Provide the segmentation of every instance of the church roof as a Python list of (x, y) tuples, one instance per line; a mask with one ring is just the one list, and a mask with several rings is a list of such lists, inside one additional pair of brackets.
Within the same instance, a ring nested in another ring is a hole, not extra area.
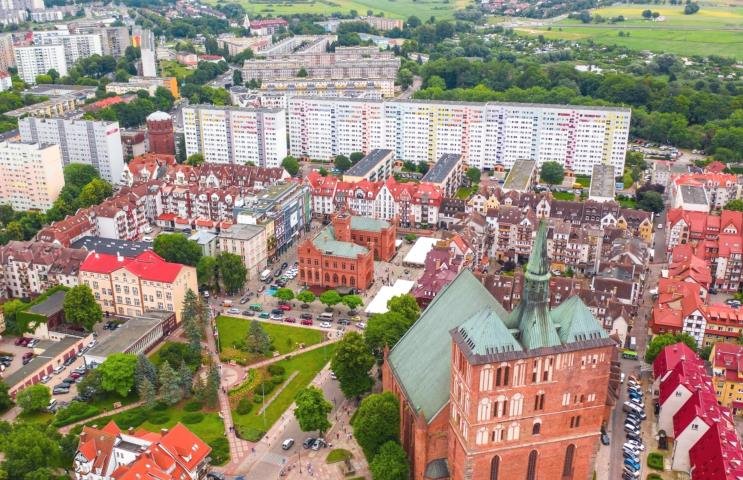
[(503, 322), (493, 310), (484, 310), (479, 312), (463, 323), (458, 330), (466, 344), (470, 347), (471, 352), (478, 355), (485, 355), (523, 350), (521, 346), (513, 335), (506, 327)]
[(608, 338), (608, 334), (598, 323), (591, 312), (581, 299), (577, 295), (567, 299), (557, 307), (551, 310), (550, 315), (552, 320), (559, 328), (559, 336), (562, 343), (564, 344), (600, 338)]
[(506, 318), (507, 314), (503, 308), (468, 269), (463, 269), (458, 276), (435, 297), (423, 314), (398, 342), (389, 354), (388, 362), (410, 402), (416, 409), (420, 409), (427, 421), (431, 420), (446, 403), (449, 398), (449, 383), (451, 356), (451, 339), (449, 332), (457, 327), (466, 320), (483, 311), (490, 310), (500, 318)]

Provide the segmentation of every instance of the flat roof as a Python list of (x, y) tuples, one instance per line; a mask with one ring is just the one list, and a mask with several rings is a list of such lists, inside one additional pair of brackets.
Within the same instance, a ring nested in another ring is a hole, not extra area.
[(520, 159), (515, 161), (504, 182), (503, 187), (505, 189), (520, 191), (526, 191), (529, 187), (536, 165), (536, 160), (526, 159)]
[(421, 182), (440, 183), (444, 181), (461, 160), (461, 155), (457, 154), (443, 154), (421, 179)]
[(685, 185), (680, 186), (681, 191), (681, 195), (684, 203), (704, 205), (708, 205), (708, 201), (706, 193), (703, 187), (699, 186)]
[(28, 312), (41, 315), (48, 317), (58, 312), (63, 309), (63, 304), (66, 293), (65, 291), (57, 291), (41, 302), (29, 308)]
[(152, 243), (117, 239), (106, 238), (91, 236), (85, 236), (72, 243), (70, 248), (85, 249), (91, 252), (102, 253), (110, 255), (120, 255), (124, 257), (136, 257), (141, 253), (152, 248)]
[(411, 249), (405, 257), (402, 263), (418, 265), (424, 265), (427, 255), (433, 248), (440, 239), (431, 237), (419, 237)]
[(344, 176), (362, 177), (366, 175), (382, 162), (394, 155), (394, 151), (387, 149), (375, 149), (370, 152), (360, 160), (347, 171), (345, 172)]
[(126, 352), (131, 346), (170, 316), (174, 312), (147, 312), (142, 316), (128, 318), (126, 322), (88, 351), (85, 355), (104, 358), (111, 354), (119, 352)]
[(97, 87), (74, 85), (51, 84), (49, 85), (37, 85), (28, 89), (28, 93), (36, 95), (41, 95), (53, 97), (56, 96), (64, 96), (77, 93), (85, 93), (94, 96), (97, 89)]
[(318, 234), (312, 241), (314, 246), (324, 254), (340, 257), (349, 258), (357, 258), (358, 256), (367, 254), (370, 251), (364, 247), (351, 242), (347, 242), (336, 240), (332, 225), (329, 225)]
[(399, 279), (391, 286), (382, 286), (377, 294), (365, 309), (365, 313), (370, 314), (382, 314), (388, 312), (387, 304), (390, 299), (396, 296), (407, 294), (413, 289), (415, 282), (408, 280)]
[(72, 347), (75, 344), (80, 341), (80, 338), (67, 336), (52, 344), (40, 354), (34, 357), (28, 364), (24, 365), (17, 371), (5, 378), (5, 382), (10, 388), (25, 380), (30, 375), (43, 367), (53, 359)]
[(197, 230), (194, 234), (189, 237), (188, 236), (188, 240), (195, 241), (200, 245), (204, 245), (207, 244), (217, 237), (217, 234), (204, 230)]
[(615, 194), (615, 171), (613, 165), (603, 164), (598, 164), (593, 166), (589, 194), (589, 198), (595, 197), (602, 198), (614, 198)]
[(350, 225), (352, 230), (357, 230), (373, 232), (380, 232), (385, 229), (390, 227), (390, 223), (385, 220), (376, 218), (357, 216), (352, 216)]
[(220, 237), (242, 240), (248, 240), (260, 234), (264, 230), (264, 226), (249, 224), (234, 224), (227, 229), (223, 229), (219, 234)]

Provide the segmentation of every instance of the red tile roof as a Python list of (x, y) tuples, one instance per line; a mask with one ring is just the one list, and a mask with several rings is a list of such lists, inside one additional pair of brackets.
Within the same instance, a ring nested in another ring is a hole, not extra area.
[(116, 270), (123, 268), (140, 278), (146, 280), (167, 283), (172, 283), (180, 272), (184, 265), (167, 262), (153, 252), (148, 250), (133, 258), (118, 257), (114, 255), (91, 253), (82, 264), (80, 270), (89, 272), (109, 274)]
[(682, 434), (691, 423), (698, 419), (710, 426), (716, 423), (725, 422), (732, 425), (732, 418), (729, 411), (725, 408), (721, 408), (717, 402), (715, 394), (706, 390), (701, 389), (694, 392), (692, 395), (676, 413), (673, 418), (673, 423), (674, 437), (677, 438)]
[(690, 448), (689, 454), (694, 480), (740, 480), (743, 476), (743, 455), (738, 437), (734, 429), (728, 428), (721, 424), (715, 424)]
[(715, 343), (714, 350), (714, 358), (712, 358), (712, 364), (715, 369), (724, 369), (726, 380), (733, 381), (740, 381), (739, 375), (743, 375), (743, 345), (723, 342)]
[(701, 363), (693, 361), (679, 361), (669, 374), (664, 377), (659, 388), (659, 402), (661, 406), (680, 388), (684, 388), (689, 392), (694, 392), (700, 388), (714, 394), (714, 389), (704, 367)]
[(655, 378), (662, 378), (670, 371), (681, 361), (685, 361), (697, 363), (701, 362), (693, 350), (684, 343), (680, 342), (665, 347), (656, 358), (653, 363), (653, 370)]

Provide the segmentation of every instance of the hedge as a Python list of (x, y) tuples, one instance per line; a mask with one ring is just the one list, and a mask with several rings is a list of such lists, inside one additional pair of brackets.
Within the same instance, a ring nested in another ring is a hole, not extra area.
[(183, 408), (184, 411), (189, 412), (194, 412), (201, 411), (203, 407), (203, 403), (201, 402), (196, 401), (192, 401), (187, 403), (186, 403)]
[(183, 415), (181, 419), (182, 423), (187, 425), (192, 424), (200, 423), (204, 418), (204, 414), (200, 412), (190, 412), (192, 413), (187, 413)]
[(214, 440), (208, 443), (208, 444), (212, 449), (210, 456), (211, 456), (211, 463), (214, 465), (221, 465), (227, 462), (230, 458), (229, 451), (229, 443), (226, 437), (222, 437)]
[(256, 394), (266, 395), (272, 392), (276, 385), (269, 379), (260, 383), (253, 389)]
[(162, 412), (155, 412), (148, 413), (148, 420), (150, 424), (157, 425), (161, 425), (166, 423), (170, 420), (170, 416), (166, 413)]
[(253, 402), (256, 404), (262, 404), (264, 399), (264, 398), (262, 395), (256, 394), (253, 397)]
[(267, 371), (272, 375), (274, 376), (278, 375), (282, 375), (285, 373), (285, 369), (282, 365), (272, 364), (267, 367)]
[(651, 473), (647, 475), (646, 480), (663, 480), (661, 476), (659, 474), (655, 473)]
[(242, 398), (239, 402), (237, 406), (236, 410), (238, 414), (243, 415), (248, 414), (252, 410), (253, 404), (248, 398)]
[(658, 470), (664, 470), (664, 458), (662, 454), (658, 452), (652, 452), (648, 454), (647, 461), (648, 466), (653, 469)]
[(134, 428), (138, 427), (147, 420), (147, 416), (145, 411), (140, 409), (132, 409), (121, 413), (116, 416), (116, 422), (121, 430), (127, 430), (129, 427)]
[(283, 375), (277, 375), (272, 377), (268, 380), (275, 386), (278, 386), (284, 382), (285, 380), (285, 376)]
[(58, 411), (53, 422), (53, 426), (58, 427), (62, 427), (99, 414), (101, 410), (97, 407), (86, 403), (76, 401), (72, 401), (69, 406)]
[(239, 437), (245, 440), (253, 442), (257, 442), (261, 440), (265, 434), (265, 431), (260, 430), (250, 427), (238, 426), (237, 431)]

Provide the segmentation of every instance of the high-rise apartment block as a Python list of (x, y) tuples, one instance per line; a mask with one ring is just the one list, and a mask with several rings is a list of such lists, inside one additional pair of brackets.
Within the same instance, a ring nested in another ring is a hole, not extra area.
[(444, 154), (460, 154), (466, 164), (482, 169), (509, 168), (519, 159), (534, 159), (540, 164), (554, 160), (579, 174), (590, 175), (594, 164), (611, 164), (618, 176), (623, 172), (631, 112), (628, 108), (504, 103), (478, 103), (435, 101), (356, 99), (293, 97), (288, 99), (290, 149), (291, 155), (328, 160), (340, 154), (383, 148), (393, 149), (398, 160), (434, 162)]
[(19, 120), (19, 129), (22, 141), (27, 142), (37, 142), (43, 145), (58, 144), (61, 149), (64, 166), (73, 163), (91, 164), (99, 173), (102, 178), (116, 185), (120, 182), (124, 162), (121, 141), (121, 135), (118, 122), (78, 120), (70, 120), (59, 118), (45, 118), (27, 117)]
[(131, 44), (128, 28), (124, 26), (116, 27), (107, 27), (92, 25), (81, 25), (73, 23), (69, 24), (71, 34), (94, 34), (100, 36), (102, 50), (104, 55), (111, 55), (117, 58), (123, 56), (127, 47)]
[(50, 69), (54, 69), (62, 76), (66, 76), (68, 71), (65, 55), (65, 49), (63, 45), (39, 45), (37, 46), (14, 47), (15, 61), (19, 75), (21, 79), (30, 84), (35, 84), (37, 75), (46, 74)]
[(142, 30), (140, 40), (141, 62), (141, 72), (143, 77), (156, 77), (157, 75), (156, 44), (154, 35), (151, 30)]
[(4, 34), (0, 36), (0, 70), (7, 72), (9, 68), (15, 66), (15, 59), (13, 49), (13, 40), (11, 34)]
[(35, 210), (45, 211), (50, 208), (64, 186), (61, 151), (58, 145), (39, 146), (38, 144), (0, 142), (0, 204), (10, 204), (16, 211)]
[(244, 164), (252, 161), (256, 166), (278, 167), (287, 154), (285, 111), (280, 109), (260, 109), (199, 105), (201, 106), (185, 107), (182, 111), (187, 155), (202, 153), (206, 162)]
[(56, 35), (38, 35), (34, 31), (34, 40), (41, 45), (59, 45), (63, 46), (65, 59), (69, 67), (79, 60), (96, 54), (103, 55), (101, 36), (98, 34), (87, 34), (71, 35), (64, 31), (64, 34)]

